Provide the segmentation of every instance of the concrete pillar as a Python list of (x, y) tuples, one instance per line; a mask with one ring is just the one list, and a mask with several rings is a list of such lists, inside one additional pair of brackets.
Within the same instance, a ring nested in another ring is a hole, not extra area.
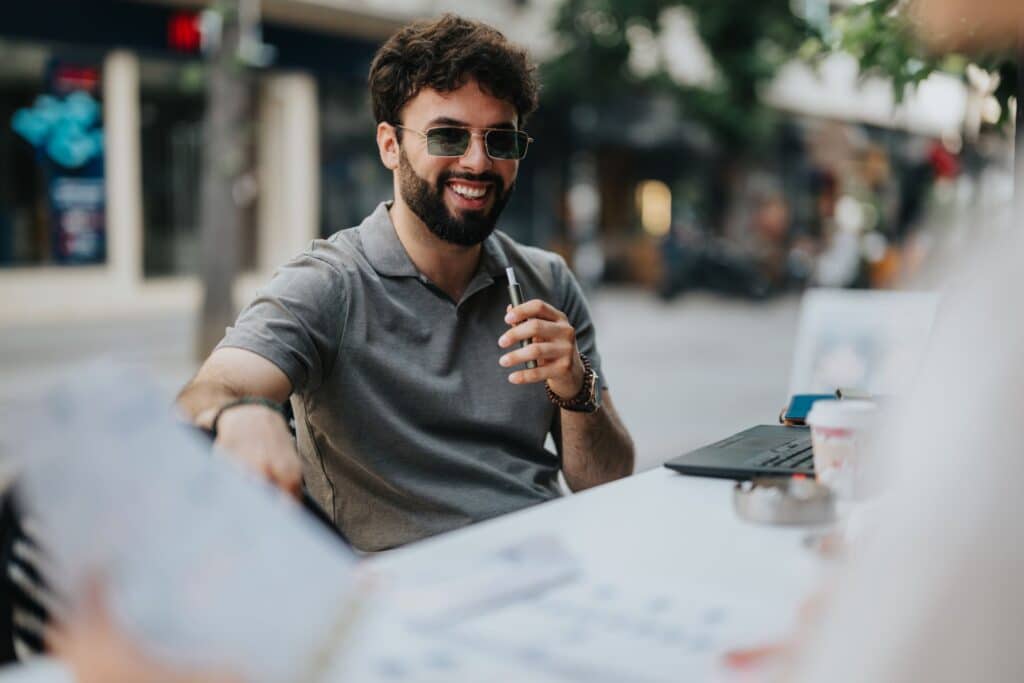
[(106, 146), (106, 221), (108, 253), (107, 257), (108, 269), (119, 291), (139, 286), (142, 278), (143, 244), (139, 69), (138, 58), (131, 52), (119, 50), (109, 53), (104, 62), (102, 79), (103, 89), (104, 127)]
[(306, 248), (311, 240), (319, 236), (319, 119), (317, 101), (317, 85), (314, 78), (305, 74), (281, 74), (265, 78), (260, 93), (260, 130), (257, 148), (259, 173), (258, 244), (258, 268), (266, 274)]

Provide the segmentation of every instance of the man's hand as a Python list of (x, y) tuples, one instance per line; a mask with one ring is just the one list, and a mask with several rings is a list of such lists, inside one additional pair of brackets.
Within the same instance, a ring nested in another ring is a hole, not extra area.
[(301, 466), (292, 437), (284, 420), (278, 412), (261, 405), (238, 405), (225, 410), (218, 420), (216, 445), (269, 481), (296, 498), (300, 497), (302, 477)]
[[(292, 392), (291, 382), (281, 369), (258, 354), (242, 349), (228, 347), (215, 350), (177, 398), (177, 406), (187, 418), (200, 427), (210, 429), (221, 407), (243, 396), (260, 396), (276, 402), (286, 401)], [(279, 487), (297, 496), (301, 486), (301, 468), (292, 437), (281, 415), (272, 409), (258, 405), (238, 405), (223, 412), (218, 420), (216, 445)]]
[[(498, 360), (502, 367), (509, 367), (535, 360), (538, 367), (516, 370), (509, 375), (509, 381), (515, 384), (546, 382), (551, 391), (567, 401), (578, 395), (583, 386), (585, 371), (576, 342), (576, 331), (563, 312), (542, 301), (535, 299), (514, 307), (509, 307), (505, 320), (512, 328), (499, 338), (499, 347), (511, 349)], [(558, 445), (566, 480), (572, 490), (577, 491), (629, 475), (633, 469), (635, 458), (632, 440), (621, 421), (607, 392), (602, 390), (602, 407), (592, 414), (560, 410), (561, 441)], [(526, 348), (518, 348), (523, 340), (532, 341)]]
[(516, 307), (509, 307), (505, 320), (513, 327), (499, 338), (499, 347), (506, 348), (517, 346), (524, 340), (533, 340), (527, 347), (516, 349), (502, 356), (499, 361), (504, 368), (526, 363), (531, 360), (537, 361), (538, 368), (519, 370), (509, 374), (509, 381), (515, 384), (535, 383), (545, 381), (553, 392), (564, 399), (570, 399), (578, 394), (582, 388), (584, 379), (584, 369), (576, 343), (576, 333), (565, 314), (541, 300), (535, 298)]

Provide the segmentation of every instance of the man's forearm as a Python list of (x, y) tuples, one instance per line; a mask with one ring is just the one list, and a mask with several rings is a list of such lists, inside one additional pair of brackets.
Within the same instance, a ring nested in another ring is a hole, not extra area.
[(632, 439), (609, 400), (596, 412), (591, 414), (579, 413), (563, 410), (561, 414), (563, 471), (567, 482), (573, 491), (578, 491), (630, 475), (634, 469), (635, 457)]
[(186, 418), (202, 428), (210, 428), (217, 413), (223, 406), (237, 399), (247, 396), (263, 397), (281, 404), (287, 400), (292, 390), (290, 380), (278, 367), (257, 354), (238, 348), (222, 348), (215, 351), (199, 370), (195, 377), (182, 389), (176, 400), (176, 405)]

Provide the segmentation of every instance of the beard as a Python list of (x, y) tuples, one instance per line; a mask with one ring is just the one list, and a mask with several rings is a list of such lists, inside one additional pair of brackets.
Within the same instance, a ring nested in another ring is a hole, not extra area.
[[(403, 200), (428, 228), (431, 232), (444, 241), (462, 246), (474, 246), (480, 244), (494, 231), (497, 220), (508, 201), (514, 182), (506, 191), (501, 177), (494, 173), (472, 174), (447, 171), (440, 174), (434, 186), (415, 172), (403, 150), (400, 152), (399, 187)], [(459, 215), (453, 215), (443, 198), (447, 182), (453, 178), (492, 183), (488, 191), (495, 193), (489, 209), (460, 211)]]

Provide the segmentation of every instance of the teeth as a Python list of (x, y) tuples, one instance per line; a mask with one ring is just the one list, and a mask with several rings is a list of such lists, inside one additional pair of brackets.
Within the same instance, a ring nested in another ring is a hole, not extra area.
[(454, 191), (461, 196), (472, 199), (479, 198), (486, 194), (486, 188), (476, 188), (464, 185), (454, 183), (450, 185)]

